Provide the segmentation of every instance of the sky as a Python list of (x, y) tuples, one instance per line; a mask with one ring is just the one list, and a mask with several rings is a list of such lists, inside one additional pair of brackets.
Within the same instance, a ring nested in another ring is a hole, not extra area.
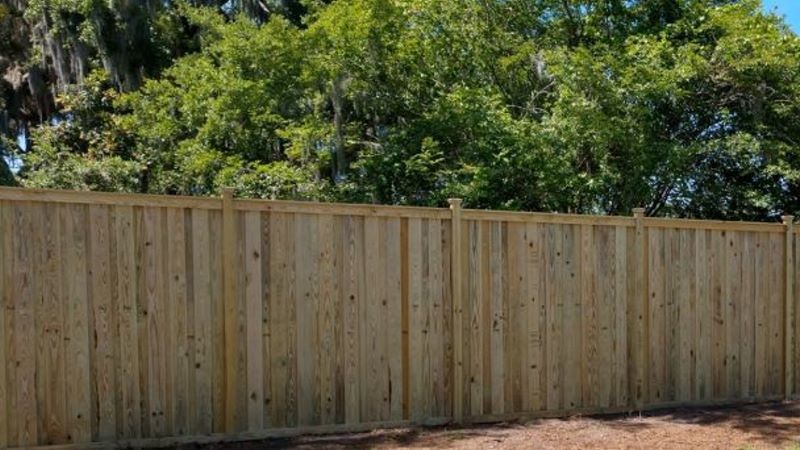
[(762, 0), (765, 8), (769, 11), (776, 11), (778, 15), (783, 15), (794, 31), (800, 33), (800, 1), (796, 0)]

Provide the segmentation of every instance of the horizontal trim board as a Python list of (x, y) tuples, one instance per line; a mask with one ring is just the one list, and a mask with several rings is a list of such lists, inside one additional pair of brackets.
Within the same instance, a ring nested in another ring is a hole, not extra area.
[(786, 228), (784, 224), (772, 223), (729, 221), (697, 220), (693, 219), (657, 218), (648, 217), (643, 219), (645, 227), (658, 228), (691, 229), (702, 229), (713, 230), (736, 231), (765, 232), (772, 233), (784, 233)]
[(329, 203), (298, 201), (243, 199), (234, 199), (234, 209), (242, 211), (251, 211), (293, 213), (368, 216), (393, 217), (445, 219), (451, 216), (449, 209), (420, 207), (363, 204), (335, 203)]
[[(191, 208), (222, 210), (222, 198), (167, 195), (137, 194), (111, 192), (79, 191), (23, 188), (16, 187), (0, 187), (0, 200), (132, 206)], [(363, 204), (251, 199), (234, 199), (234, 210), (251, 211), (389, 217), (445, 219), (452, 217), (449, 209), (441, 208)], [(584, 215), (534, 212), (462, 209), (462, 220), (480, 220), (500, 222), (515, 222), (635, 227), (634, 217)], [(722, 230), (764, 232), (783, 232), (786, 225), (775, 223), (701, 220), (645, 217), (643, 222), (646, 227), (661, 228)], [(800, 233), (800, 228), (796, 228), (795, 233)]]
[(559, 224), (624, 226), (631, 227), (635, 226), (635, 219), (631, 217), (613, 216), (576, 215), (572, 214), (548, 213), (484, 210), (462, 209), (462, 219), (467, 220), (506, 222), (546, 223)]
[(12, 187), (0, 187), (0, 200), (44, 202), (105, 205), (126, 206), (140, 206), (163, 207), (190, 208), (221, 210), (222, 206), (221, 199), (204, 197), (140, 194), (135, 194), (112, 192), (78, 191), (20, 188)]

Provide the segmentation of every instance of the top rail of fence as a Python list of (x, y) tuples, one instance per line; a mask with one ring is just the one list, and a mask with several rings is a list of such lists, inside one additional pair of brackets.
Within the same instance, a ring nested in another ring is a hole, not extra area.
[[(0, 200), (131, 206), (213, 209), (222, 211), (223, 203), (222, 197), (203, 197), (168, 195), (134, 194), (109, 192), (77, 191), (4, 187), (0, 187)], [(241, 211), (255, 211), (289, 213), (345, 215), (410, 218), (451, 219), (451, 210), (442, 208), (363, 204), (253, 199), (236, 198), (233, 203), (233, 209)], [(463, 209), (461, 216), (463, 220), (541, 223), (630, 227), (635, 227), (636, 219), (632, 217), (492, 210)], [(700, 229), (751, 232), (785, 232), (785, 225), (779, 223), (684, 219), (644, 217), (644, 226), (653, 228)], [(794, 232), (800, 234), (800, 227)]]
[(221, 198), (162, 195), (118, 193), (114, 192), (75, 191), (61, 190), (37, 189), (10, 187), (1, 187), (0, 192), (0, 200), (44, 202), (107, 205), (193, 208), (222, 210)]

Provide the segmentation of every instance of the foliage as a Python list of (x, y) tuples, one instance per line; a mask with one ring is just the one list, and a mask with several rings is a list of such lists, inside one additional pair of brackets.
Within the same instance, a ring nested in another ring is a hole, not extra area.
[[(141, 85), (122, 95), (113, 75), (106, 72), (68, 88), (60, 104), (62, 119), (37, 127), (21, 178), (26, 185), (194, 194), (212, 194), (225, 184), (235, 186), (242, 195), (272, 198), (305, 198), (444, 206), (447, 196), (461, 196), (470, 207), (622, 214), (644, 205), (650, 214), (729, 219), (766, 219), (800, 210), (800, 39), (755, 0), (603, 0), (339, 0), (332, 3), (308, 1), (284, 13), (261, 16), (242, 6), (238, 16), (184, 4), (152, 20), (157, 39), (148, 41), (167, 43)], [(108, 7), (83, 1), (82, 18)]]
[(113, 191), (137, 191), (140, 185), (139, 175), (144, 167), (129, 150), (132, 140), (116, 126), (113, 103), (118, 94), (109, 84), (107, 74), (98, 72), (88, 78), (81, 88), (72, 88), (59, 98), (63, 118), (48, 126), (35, 128), (32, 139), (36, 144), (35, 150), (26, 156), (23, 176), (26, 186), (44, 188), (62, 188)]

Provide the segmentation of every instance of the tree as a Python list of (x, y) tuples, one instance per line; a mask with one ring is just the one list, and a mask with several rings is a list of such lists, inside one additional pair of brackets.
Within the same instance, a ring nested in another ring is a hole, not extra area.
[[(800, 41), (776, 16), (764, 13), (758, 1), (688, 0), (525, 0), (340, 0), (330, 3), (305, 1), (301, 18), (288, 13), (232, 15), (214, 8), (178, 7), (183, 39), (193, 36), (180, 56), (170, 53), (162, 68), (146, 73), (141, 85), (125, 94), (113, 75), (101, 76), (109, 102), (60, 103), (55, 107), (76, 116), (37, 127), (21, 178), (26, 184), (193, 194), (211, 194), (224, 185), (234, 185), (245, 195), (275, 198), (305, 198), (444, 206), (447, 196), (461, 196), (472, 207), (621, 214), (644, 205), (650, 214), (715, 218), (767, 219), (800, 209), (798, 176)], [(85, 180), (103, 162), (105, 173), (124, 173), (128, 184), (104, 184)], [(70, 98), (93, 98), (90, 82), (76, 85)], [(245, 9), (244, 2), (225, 6)]]
[(114, 102), (119, 95), (108, 80), (107, 74), (100, 71), (89, 75), (81, 88), (73, 87), (57, 99), (64, 118), (46, 126), (38, 127), (33, 130), (32, 141), (36, 143), (35, 150), (28, 155), (22, 173), (26, 186), (42, 188), (64, 188), (109, 191), (138, 191), (140, 186), (139, 174), (142, 170), (142, 165), (129, 150), (134, 139), (116, 125)]
[[(242, 15), (261, 23), (273, 16), (285, 15), (299, 22), (306, 8), (297, 0), (240, 0), (236, 1), (198, 0), (161, 1), (157, 0), (135, 1), (127, 0), (114, 2), (58, 0), (3, 0), (0, 4), (0, 75), (0, 133), (13, 144), (0, 147), (0, 155), (11, 153), (17, 139), (26, 140), (21, 150), (29, 149), (33, 143), (27, 141), (36, 126), (46, 126), (51, 120), (62, 121), (64, 112), (55, 99), (75, 87), (82, 88), (90, 74), (101, 69), (106, 73), (109, 82), (119, 93), (137, 90), (145, 77), (156, 77), (177, 58), (198, 51), (200, 30), (186, 18), (186, 11), (193, 6), (212, 7), (219, 17), (231, 18)], [(0, 172), (7, 173), (5, 161), (0, 156)]]

